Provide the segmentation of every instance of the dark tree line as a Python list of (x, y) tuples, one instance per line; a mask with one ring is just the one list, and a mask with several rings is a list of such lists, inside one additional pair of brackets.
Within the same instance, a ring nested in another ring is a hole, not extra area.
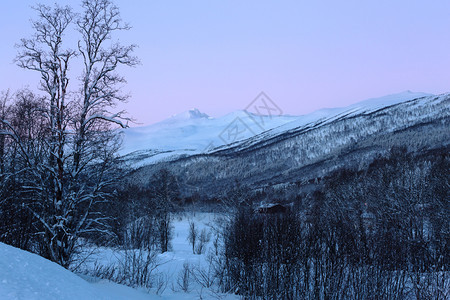
[(9, 92), (2, 94), (1, 112), (2, 110), (0, 129), (4, 132), (14, 127), (14, 138), (8, 135), (0, 135), (0, 179), (1, 183), (0, 192), (0, 240), (22, 249), (40, 251), (41, 245), (36, 238), (36, 233), (42, 229), (27, 207), (38, 199), (33, 199), (35, 194), (32, 190), (22, 187), (30, 184), (29, 169), (27, 165), (27, 157), (23, 157), (25, 153), (32, 155), (33, 163), (38, 163), (38, 155), (42, 154), (42, 147), (38, 141), (48, 135), (47, 122), (43, 116), (44, 106), (41, 99), (28, 90), (22, 90), (13, 95)]
[(324, 188), (304, 198), (299, 208), (283, 214), (260, 214), (250, 206), (244, 206), (239, 209), (226, 229), (221, 278), (222, 288), (249, 298), (295, 299), (446, 299), (449, 295), (450, 279), (448, 275), (450, 267), (449, 176), (450, 158), (445, 151), (433, 153), (425, 157), (418, 157), (397, 148), (392, 150), (389, 157), (376, 159), (365, 171), (340, 170), (324, 180)]
[(162, 252), (170, 251), (170, 242), (172, 238), (172, 223), (174, 215), (180, 210), (180, 206), (179, 187), (177, 178), (167, 171), (163, 169), (153, 176), (145, 188), (131, 184), (126, 185), (118, 189), (118, 197), (110, 207), (108, 213), (111, 217), (111, 227), (116, 237), (115, 245), (122, 246), (138, 249), (142, 248), (151, 249), (156, 248)]

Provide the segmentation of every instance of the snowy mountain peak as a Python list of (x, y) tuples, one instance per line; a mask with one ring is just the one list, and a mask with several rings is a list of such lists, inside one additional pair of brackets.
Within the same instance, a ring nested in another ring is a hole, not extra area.
[(172, 119), (184, 120), (203, 119), (208, 119), (211, 117), (205, 113), (202, 113), (199, 109), (195, 108), (189, 110), (172, 116)]
[(209, 115), (205, 114), (207, 113), (202, 113), (199, 109), (195, 108), (192, 109), (188, 111), (188, 112), (191, 119), (204, 118), (209, 118)]

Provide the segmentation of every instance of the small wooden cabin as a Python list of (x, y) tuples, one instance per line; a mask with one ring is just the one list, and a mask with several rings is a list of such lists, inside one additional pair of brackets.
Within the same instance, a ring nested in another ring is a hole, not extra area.
[(287, 207), (282, 205), (278, 203), (273, 203), (275, 204), (266, 204), (261, 206), (257, 208), (257, 212), (263, 214), (277, 214), (286, 213), (287, 209)]

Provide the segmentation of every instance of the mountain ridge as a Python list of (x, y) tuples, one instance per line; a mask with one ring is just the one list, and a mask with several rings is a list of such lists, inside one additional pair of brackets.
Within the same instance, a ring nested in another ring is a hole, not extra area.
[[(309, 114), (298, 116), (287, 115), (275, 116), (257, 116), (244, 110), (239, 110), (217, 118), (212, 117), (195, 108), (175, 115), (163, 121), (148, 126), (130, 128), (124, 131), (124, 143), (120, 151), (124, 160), (132, 161), (131, 166), (136, 168), (162, 160), (175, 159), (180, 156), (191, 155), (222, 150), (228, 147), (233, 147), (237, 144), (244, 143), (250, 138), (261, 135), (266, 137), (276, 135), (284, 131), (288, 131), (309, 124), (333, 119), (346, 114), (359, 112), (364, 110), (369, 111), (417, 98), (432, 95), (425, 93), (418, 93), (406, 91), (401, 93), (389, 95), (382, 97), (367, 99), (345, 107), (329, 108), (320, 109)], [(241, 128), (242, 133), (235, 138), (229, 134), (236, 128)]]
[(287, 130), (273, 129), (227, 146), (216, 148), (208, 152), (174, 157), (141, 167), (132, 173), (129, 179), (133, 182), (140, 182), (145, 185), (145, 181), (141, 181), (160, 169), (165, 168), (175, 174), (185, 186), (184, 194), (201, 193), (214, 196), (227, 191), (238, 181), (243, 185), (256, 189), (269, 185), (291, 185), (297, 182), (306, 182), (312, 179), (322, 177), (339, 168), (359, 168), (370, 163), (376, 156), (388, 154), (392, 147), (406, 147), (409, 151), (419, 153), (435, 149), (448, 148), (450, 140), (450, 93), (436, 96), (426, 96), (394, 104), (380, 108), (376, 107), (369, 109), (347, 111), (329, 118), (320, 118), (313, 122), (306, 122), (300, 126), (292, 126)]

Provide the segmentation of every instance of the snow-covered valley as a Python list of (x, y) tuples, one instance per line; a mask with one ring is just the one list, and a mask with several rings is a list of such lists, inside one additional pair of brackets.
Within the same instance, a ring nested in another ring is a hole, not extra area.
[[(174, 216), (172, 246), (170, 251), (162, 254), (156, 254), (152, 263), (152, 270), (151, 275), (154, 286), (150, 288), (140, 287), (133, 288), (91, 275), (100, 268), (108, 268), (119, 269), (124, 262), (124, 250), (119, 248), (91, 247), (85, 247), (73, 265), (77, 268), (74, 273), (37, 255), (0, 243), (0, 299), (9, 300), (58, 300), (65, 299), (69, 300), (126, 299), (167, 299), (171, 300), (180, 299), (238, 299), (238, 297), (219, 293), (216, 285), (213, 281), (213, 270), (207, 260), (209, 255), (214, 255), (214, 248), (213, 241), (217, 232), (213, 231), (218, 227), (217, 221), (224, 217), (220, 214), (210, 213), (190, 212)], [(195, 223), (199, 231), (204, 229), (211, 237), (202, 254), (194, 254), (188, 240), (190, 222)], [(204, 287), (205, 283), (202, 279), (208, 281), (208, 276), (212, 283), (211, 287)], [(184, 268), (188, 268), (187, 278), (183, 278)], [(199, 277), (205, 275), (204, 279)]]
[[(372, 274), (365, 261), (348, 266), (345, 253), (338, 257), (327, 256), (329, 250), (316, 257), (308, 241), (326, 238), (329, 232), (346, 232), (341, 238), (353, 245), (371, 243), (380, 257), (386, 250), (381, 246), (391, 241), (383, 226), (391, 216), (385, 210), (386, 205), (401, 220), (423, 213), (423, 207), (446, 208), (438, 201), (445, 201), (445, 171), (439, 169), (446, 161), (438, 161), (449, 146), (450, 94), (436, 96), (407, 92), (369, 100), (345, 108), (325, 109), (304, 116), (263, 116), (267, 131), (257, 126), (228, 144), (221, 135), (234, 121), (253, 122), (256, 116), (241, 112), (215, 119), (193, 110), (148, 127), (126, 129), (121, 161), (132, 169), (120, 169), (125, 175), (101, 213), (106, 215), (107, 237), (113, 239), (105, 241), (89, 234), (80, 239), (69, 270), (41, 257), (0, 243), (0, 299), (236, 299), (245, 295), (282, 293), (272, 298), (313, 297), (318, 289), (332, 288), (335, 295), (369, 295), (371, 291), (358, 289), (378, 280), (389, 295), (401, 295), (407, 299), (420, 289), (412, 284), (413, 273), (402, 269), (408, 277), (397, 278), (397, 272)], [(429, 295), (447, 295), (442, 291), (450, 284), (444, 267), (436, 267), (432, 272), (416, 274)], [(314, 270), (315, 263), (328, 263), (334, 258), (343, 260), (332, 269)], [(309, 277), (306, 273), (338, 280), (348, 280), (348, 286)], [(440, 228), (442, 212), (437, 221), (423, 221), (423, 228)], [(283, 203), (281, 212), (267, 214), (268, 208), (275, 202)], [(192, 225), (198, 241), (204, 239), (201, 250), (191, 243)], [(376, 217), (381, 221), (376, 225), (378, 237), (367, 227)], [(164, 231), (169, 244), (167, 251), (162, 251), (161, 235)], [(333, 221), (337, 215), (348, 215), (349, 228), (338, 219)], [(388, 171), (396, 175), (389, 178), (383, 191), (379, 189)], [(322, 214), (316, 233), (311, 232), (317, 214)], [(364, 255), (367, 248), (356, 248), (355, 258)], [(402, 282), (402, 291), (391, 287), (391, 282)], [(216, 209), (219, 213), (198, 212), (206, 207)], [(316, 207), (324, 198), (329, 203), (322, 209)], [(363, 240), (362, 233), (375, 236), (371, 241)], [(437, 243), (432, 250), (445, 252), (441, 244)], [(369, 277), (350, 277), (355, 271)], [(373, 265), (381, 271), (385, 262)], [(148, 227), (152, 230), (150, 235), (144, 235)], [(293, 278), (285, 268), (292, 268)], [(161, 219), (168, 227), (162, 230)], [(172, 209), (170, 221), (165, 218)], [(349, 237), (347, 232), (350, 228), (354, 235)], [(295, 264), (283, 263), (295, 259)], [(144, 236), (147, 244), (141, 243)]]
[(189, 300), (379, 300), (450, 300), (450, 124), (449, 55), (450, 1), (326, 1), (226, 1), (24, 0), (1, 2), (0, 93), (0, 300)]

